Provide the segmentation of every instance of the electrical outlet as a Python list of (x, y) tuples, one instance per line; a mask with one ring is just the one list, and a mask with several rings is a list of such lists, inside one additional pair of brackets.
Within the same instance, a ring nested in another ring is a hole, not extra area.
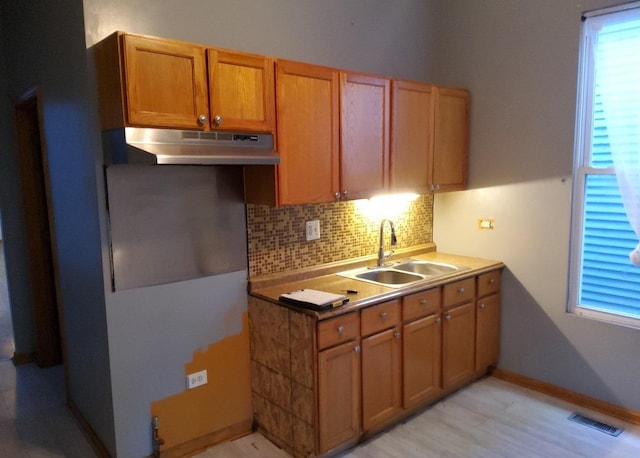
[(495, 226), (495, 222), (494, 219), (488, 218), (482, 218), (478, 219), (478, 228), (481, 229), (486, 229), (493, 230)]
[(187, 375), (187, 389), (192, 389), (199, 386), (207, 384), (207, 370), (203, 370), (189, 375)]
[(315, 240), (320, 238), (320, 227), (319, 220), (314, 220), (312, 221), (307, 221), (306, 224), (306, 240), (308, 241)]

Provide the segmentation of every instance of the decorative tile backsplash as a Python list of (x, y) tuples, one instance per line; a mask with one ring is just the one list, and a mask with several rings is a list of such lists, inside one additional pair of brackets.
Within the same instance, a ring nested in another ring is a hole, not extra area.
[[(381, 216), (368, 216), (372, 208), (367, 209), (368, 205), (377, 205), (367, 200), (323, 204), (276, 207), (248, 204), (247, 209), (249, 273), (252, 278), (365, 256), (377, 254)], [(389, 218), (394, 222), (398, 243), (397, 248), (407, 248), (432, 242), (433, 198), (430, 194), (420, 196), (406, 204), (406, 209)], [(320, 220), (320, 240), (306, 241), (306, 221)], [(389, 248), (389, 229), (385, 226), (385, 247)]]

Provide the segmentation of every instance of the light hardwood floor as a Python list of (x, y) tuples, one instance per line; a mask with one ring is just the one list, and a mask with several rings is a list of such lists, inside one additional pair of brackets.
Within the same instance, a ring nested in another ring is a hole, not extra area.
[[(500, 457), (535, 458), (569, 458), (573, 457), (602, 458), (640, 458), (640, 426), (636, 426), (512, 384), (493, 377), (487, 377), (463, 389), (434, 405), (420, 414), (341, 455), (342, 458), (376, 458), (389, 457), (418, 458), (438, 457), (465, 458)], [(214, 447), (195, 456), (199, 458), (225, 458), (246, 457), (277, 458), (290, 456), (255, 432), (241, 439)], [(574, 411), (625, 429), (620, 436), (614, 437), (566, 419)]]
[(40, 368), (33, 364), (25, 364), (15, 367), (11, 361), (14, 351), (14, 345), (8, 301), (6, 275), (3, 252), (3, 242), (0, 241), (0, 458), (90, 458), (96, 456), (94, 452), (65, 403), (64, 373), (62, 365), (49, 368)]

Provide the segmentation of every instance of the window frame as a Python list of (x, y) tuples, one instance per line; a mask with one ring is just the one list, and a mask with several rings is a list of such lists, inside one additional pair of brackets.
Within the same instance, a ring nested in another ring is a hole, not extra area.
[(575, 130), (574, 145), (572, 193), (569, 256), (569, 273), (566, 311), (570, 314), (633, 328), (640, 329), (640, 318), (630, 316), (601, 309), (590, 308), (579, 303), (581, 280), (584, 259), (583, 252), (584, 224), (587, 176), (592, 175), (616, 175), (613, 167), (601, 168), (591, 167), (593, 124), (595, 109), (595, 58), (589, 37), (590, 29), (586, 22), (590, 17), (606, 15), (640, 7), (640, 1), (586, 13), (581, 27)]

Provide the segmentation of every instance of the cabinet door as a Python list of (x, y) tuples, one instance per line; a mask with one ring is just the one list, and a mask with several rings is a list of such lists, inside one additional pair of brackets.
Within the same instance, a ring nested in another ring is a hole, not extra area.
[(441, 321), (440, 314), (434, 314), (403, 326), (403, 407), (407, 409), (418, 405), (438, 395), (441, 390)]
[(443, 385), (445, 389), (461, 385), (469, 381), (474, 372), (475, 318), (475, 308), (473, 303), (466, 303), (443, 312)]
[(487, 367), (497, 362), (499, 354), (500, 330), (500, 295), (496, 294), (478, 300), (476, 311), (477, 315), (475, 371), (486, 370)]
[(277, 104), (278, 148), (281, 160), (278, 170), (279, 204), (305, 204), (335, 201), (339, 188), (339, 72), (334, 69), (286, 61), (277, 61)]
[(169, 40), (131, 35), (124, 35), (123, 42), (125, 69), (125, 84), (127, 119), (129, 125), (194, 129), (202, 129), (207, 126), (208, 110), (208, 95), (204, 48), (189, 44)]
[(470, 95), (467, 90), (435, 87), (434, 92), (435, 97), (434, 128), (433, 169), (432, 183), (435, 191), (448, 191), (465, 189), (467, 185), (468, 152), (469, 112)]
[(389, 143), (390, 80), (382, 78), (351, 73), (341, 73), (341, 155), (340, 159), (342, 199), (368, 198), (388, 189)]
[(208, 52), (211, 128), (216, 129), (264, 132), (273, 132), (275, 128), (275, 104), (274, 61), (267, 57), (209, 49)]
[(362, 340), (362, 414), (363, 430), (367, 431), (391, 419), (401, 411), (401, 334), (397, 328), (393, 328)]
[(360, 364), (360, 347), (358, 341), (353, 341), (319, 352), (318, 357), (319, 442), (320, 454), (353, 438), (357, 437), (360, 433), (360, 397), (361, 393)]
[(390, 186), (393, 191), (409, 191), (419, 193), (426, 193), (430, 191), (431, 169), (430, 160), (432, 156), (433, 142), (433, 86), (421, 83), (393, 80), (392, 85), (392, 100), (390, 146)]

